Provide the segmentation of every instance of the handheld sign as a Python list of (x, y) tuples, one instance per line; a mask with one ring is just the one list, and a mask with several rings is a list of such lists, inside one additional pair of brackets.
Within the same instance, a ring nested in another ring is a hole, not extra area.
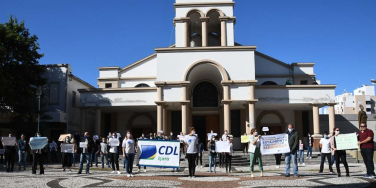
[(215, 146), (216, 152), (230, 152), (230, 142), (226, 141), (217, 141), (216, 143), (215, 141)]
[(119, 144), (119, 139), (115, 138), (110, 138), (109, 140), (110, 146), (113, 146), (111, 147), (115, 146), (119, 146), (120, 142)]
[(30, 147), (32, 150), (43, 149), (47, 144), (47, 137), (31, 137), (30, 140), (29, 145), (30, 143)]
[(260, 141), (260, 150), (262, 155), (281, 154), (285, 153), (289, 153), (290, 151), (288, 140), (288, 134), (279, 134), (275, 135), (265, 135), (261, 136)]
[(241, 143), (248, 143), (249, 141), (249, 135), (242, 135), (241, 138)]
[(15, 146), (16, 142), (16, 138), (14, 137), (2, 137), (3, 146)]
[(266, 132), (270, 130), (269, 129), (268, 127), (264, 127), (263, 126), (262, 131)]
[(74, 144), (62, 144), (61, 147), (61, 153), (74, 153)]
[(208, 138), (206, 139), (210, 140), (212, 136), (217, 136), (217, 133), (214, 133), (212, 132), (207, 134)]
[(65, 142), (65, 138), (68, 136), (71, 140), (72, 137), (71, 134), (61, 134), (59, 137), (58, 141)]
[(337, 150), (347, 150), (356, 149), (358, 148), (357, 141), (358, 143), (357, 137), (355, 133), (352, 133), (348, 134), (340, 134), (337, 136), (335, 136)]
[(86, 142), (80, 142), (80, 148), (87, 148), (87, 146)]

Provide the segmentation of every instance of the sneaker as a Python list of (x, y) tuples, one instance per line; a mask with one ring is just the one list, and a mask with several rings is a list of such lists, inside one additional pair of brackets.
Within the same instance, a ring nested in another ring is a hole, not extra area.
[(203, 168), (202, 164), (201, 167), (202, 168)]
[(144, 172), (146, 173), (147, 171), (145, 168)]
[(71, 168), (70, 170), (69, 168), (69, 172), (72, 172)]
[(340, 177), (341, 177), (341, 174), (339, 172), (337, 176)]
[(140, 169), (138, 169), (137, 172), (140, 172)]
[(290, 174), (286, 174), (285, 177), (290, 177)]
[(134, 175), (132, 174), (129, 175), (132, 177), (134, 177)]
[(350, 177), (349, 173), (346, 173), (346, 177)]
[(305, 163), (301, 164), (304, 166), (305, 166)]
[(261, 172), (260, 175), (260, 177), (263, 177), (263, 172)]
[(127, 177), (130, 177), (130, 174), (127, 174)]
[(195, 176), (192, 176), (192, 178), (195, 178)]
[(298, 174), (294, 174), (294, 177), (299, 177), (299, 175)]
[(375, 176), (371, 175), (368, 177), (371, 179), (375, 179)]
[(309, 157), (309, 159), (312, 159), (312, 157)]
[(112, 171), (111, 174), (114, 174), (115, 172), (116, 171)]
[(280, 165), (276, 165), (276, 168), (279, 169), (280, 167)]
[(121, 174), (121, 172), (119, 171), (117, 171), (117, 174)]
[(306, 157), (307, 160), (309, 157)]
[(253, 176), (255, 175), (251, 174), (251, 178), (255, 177)]
[(333, 171), (329, 172), (332, 174), (335, 174), (335, 172)]
[(81, 172), (76, 173), (79, 174), (81, 174)]

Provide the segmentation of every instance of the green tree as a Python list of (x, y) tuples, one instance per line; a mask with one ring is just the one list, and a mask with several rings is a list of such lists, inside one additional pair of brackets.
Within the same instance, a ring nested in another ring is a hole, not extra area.
[(36, 98), (35, 89), (31, 88), (30, 85), (40, 86), (45, 84), (45, 80), (41, 77), (45, 70), (45, 67), (39, 65), (39, 59), (43, 57), (44, 54), (38, 53), (39, 47), (37, 35), (31, 35), (25, 25), (24, 20), (19, 24), (17, 19), (10, 16), (8, 23), (0, 24), (0, 113), (11, 113), (18, 117), (22, 117), (25, 122), (33, 120), (37, 112), (36, 103)]

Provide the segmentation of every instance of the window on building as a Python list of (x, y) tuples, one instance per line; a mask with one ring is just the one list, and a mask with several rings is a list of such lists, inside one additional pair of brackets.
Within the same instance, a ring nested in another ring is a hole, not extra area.
[(278, 84), (272, 81), (267, 81), (265, 82), (264, 82), (260, 85), (278, 85)]
[(343, 109), (340, 110), (343, 112)]
[(106, 83), (105, 86), (105, 88), (112, 88), (112, 83)]
[(354, 100), (353, 103), (355, 103)]
[(355, 108), (352, 109), (355, 110)]
[(300, 85), (308, 85), (308, 81), (306, 80), (301, 80), (300, 83)]
[(366, 104), (371, 104), (371, 101), (366, 101)]
[(151, 87), (147, 84), (142, 83), (135, 86), (136, 87)]
[(60, 97), (60, 83), (58, 82), (53, 82), (49, 83), (49, 104), (55, 105), (59, 105)]
[(76, 107), (76, 92), (74, 91), (72, 91), (72, 107)]
[(367, 113), (368, 112), (371, 112), (371, 108), (366, 108)]

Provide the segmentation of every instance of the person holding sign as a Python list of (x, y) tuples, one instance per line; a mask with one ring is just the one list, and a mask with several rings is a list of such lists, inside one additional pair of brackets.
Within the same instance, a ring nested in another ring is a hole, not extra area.
[(331, 143), (332, 155), (336, 156), (335, 157), (336, 167), (338, 175), (338, 177), (341, 177), (340, 166), (339, 168), (340, 159), (343, 164), (345, 168), (346, 172), (346, 176), (349, 177), (349, 171), (348, 164), (346, 160), (346, 150), (337, 150), (336, 138), (340, 133), (340, 129), (337, 127), (336, 126), (333, 130), (333, 136), (332, 136), (330, 141)]
[(16, 150), (17, 143), (16, 142), (16, 138), (11, 136), (13, 135), (11, 134), (7, 135), (9, 136), (8, 138), (4, 137), (2, 139), (2, 143), (5, 149), (5, 153), (6, 165), (7, 172), (13, 172), (14, 165), (14, 161)]
[[(79, 170), (77, 174), (81, 174), (82, 172), (84, 160), (86, 159), (86, 165), (87, 163), (86, 170), (86, 174), (90, 174), (89, 170), (90, 166), (90, 161), (92, 150), (94, 143), (92, 137), (91, 138), (88, 132), (85, 132), (84, 135), (85, 142), (84, 142), (86, 147), (82, 147), (82, 152), (80, 156), (80, 159)], [(81, 144), (80, 142), (80, 146), (81, 148)]]
[[(66, 169), (68, 166), (69, 172), (72, 172), (71, 168), (72, 164), (72, 151), (66, 151), (68, 152), (62, 151), (62, 165), (63, 171), (64, 173)], [(62, 149), (63, 147), (63, 145), (67, 144), (71, 145), (70, 142), (70, 138), (71, 137), (67, 136), (66, 135), (65, 140), (60, 146)]]
[(360, 131), (358, 134), (358, 141), (359, 139), (358, 146), (359, 144), (361, 150), (361, 154), (364, 160), (365, 165), (367, 170), (367, 174), (363, 177), (374, 179), (376, 175), (375, 176), (373, 159), (374, 153), (374, 134), (372, 130), (368, 129), (367, 130), (367, 125), (364, 121), (360, 126)]
[(198, 139), (196, 135), (195, 137), (196, 132), (194, 127), (191, 127), (191, 131), (189, 135), (186, 136), (184, 142), (186, 146), (186, 155), (188, 159), (189, 175), (189, 177), (195, 177), (195, 159), (197, 155), (198, 149)]
[(254, 164), (257, 159), (258, 161), (260, 173), (260, 177), (264, 176), (263, 175), (263, 168), (261, 156), (260, 147), (260, 139), (261, 135), (258, 135), (258, 133), (256, 130), (256, 128), (252, 128), (249, 140), (249, 146), (248, 151), (250, 154), (250, 167), (251, 177), (254, 177), (253, 173), (254, 169)]
[(207, 148), (208, 146), (209, 163), (209, 172), (212, 173), (212, 166), (214, 166), (214, 173), (216, 173), (216, 159), (217, 155), (215, 145), (215, 136), (213, 135), (212, 134), (211, 139), (208, 143), (208, 144)]
[(334, 173), (332, 167), (331, 163), (330, 165), (331, 153), (331, 146), (329, 137), (327, 132), (324, 132), (324, 137), (320, 139), (321, 156), (320, 170), (319, 173), (323, 173), (323, 170), (325, 157), (327, 157), (330, 173)]
[(290, 151), (290, 152), (285, 154), (286, 172), (286, 177), (289, 177), (290, 175), (290, 167), (291, 159), (293, 162), (293, 169), (294, 175), (295, 177), (299, 177), (298, 172), (297, 157), (297, 153), (299, 141), (298, 142), (299, 138), (298, 132), (293, 129), (293, 125), (289, 123), (288, 128), (286, 134), (288, 134), (288, 140)]
[[(44, 163), (43, 150), (41, 149), (35, 149), (37, 150), (32, 150), (33, 159), (32, 166), (32, 174), (36, 174), (37, 166), (38, 161), (39, 161), (40, 175), (44, 174), (44, 170), (43, 163)], [(36, 137), (41, 137), (41, 133), (37, 132), (35, 136)]]
[(117, 138), (117, 134), (113, 132), (112, 137), (113, 138), (109, 138), (108, 146), (110, 146), (110, 148), (109, 152), (110, 158), (112, 169), (112, 173), (115, 173), (115, 166), (116, 164), (116, 169), (118, 174), (120, 174), (119, 168), (118, 151), (119, 142), (119, 138)]

